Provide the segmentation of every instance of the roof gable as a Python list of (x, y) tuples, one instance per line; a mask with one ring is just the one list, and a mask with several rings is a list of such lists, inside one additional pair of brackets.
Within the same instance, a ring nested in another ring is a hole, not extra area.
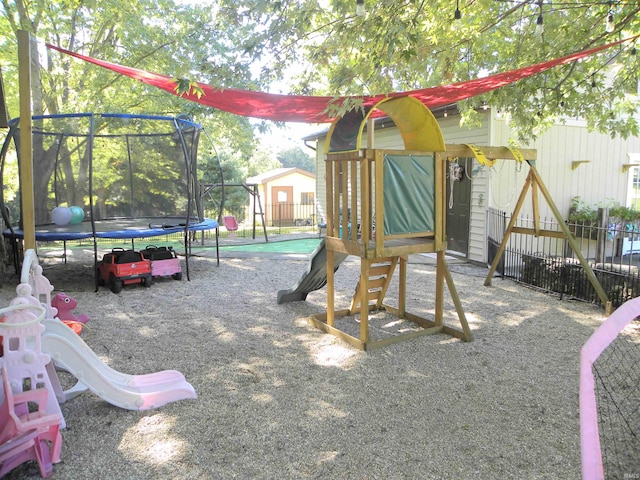
[(307, 176), (311, 178), (315, 179), (315, 175), (311, 172), (295, 167), (284, 167), (271, 170), (255, 176), (246, 179), (247, 184), (264, 184), (283, 177), (296, 173)]

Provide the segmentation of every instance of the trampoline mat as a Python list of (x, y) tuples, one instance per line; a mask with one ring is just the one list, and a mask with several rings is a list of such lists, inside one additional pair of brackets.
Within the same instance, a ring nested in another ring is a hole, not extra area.
[[(141, 218), (118, 218), (95, 221), (95, 236), (90, 221), (86, 221), (79, 224), (60, 226), (52, 224), (37, 226), (35, 230), (36, 241), (56, 241), (77, 240), (95, 237), (99, 238), (120, 239), (141, 238), (159, 236), (185, 231), (186, 219), (182, 217), (143, 217)], [(192, 220), (188, 226), (188, 231), (198, 231), (215, 229), (219, 226), (216, 220), (206, 218), (201, 221)], [(11, 237), (24, 238), (24, 232), (20, 229), (5, 229), (3, 232), (4, 236)]]

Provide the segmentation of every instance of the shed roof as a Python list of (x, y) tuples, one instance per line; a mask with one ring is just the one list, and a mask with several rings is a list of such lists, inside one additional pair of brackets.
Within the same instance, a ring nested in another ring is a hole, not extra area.
[(249, 184), (264, 184), (279, 178), (296, 173), (304, 175), (315, 179), (315, 174), (311, 172), (295, 167), (283, 167), (268, 171), (258, 175), (247, 178), (246, 182)]

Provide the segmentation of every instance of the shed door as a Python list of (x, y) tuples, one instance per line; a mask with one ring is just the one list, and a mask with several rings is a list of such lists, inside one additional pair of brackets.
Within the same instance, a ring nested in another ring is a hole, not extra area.
[(271, 191), (272, 205), (272, 218), (274, 224), (281, 225), (289, 223), (293, 224), (293, 187), (289, 186), (274, 186)]
[[(459, 180), (451, 182), (452, 169), (448, 167), (447, 176), (446, 209), (446, 227), (447, 249), (468, 256), (469, 243), (470, 215), (471, 197), (471, 189), (472, 183), (464, 170), (457, 172)], [(470, 162), (460, 162), (460, 166), (464, 169)], [(453, 187), (453, 196), (451, 196), (451, 190)]]

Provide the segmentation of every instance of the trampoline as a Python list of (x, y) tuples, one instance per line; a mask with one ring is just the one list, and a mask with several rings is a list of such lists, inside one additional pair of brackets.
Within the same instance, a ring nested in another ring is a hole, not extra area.
[[(129, 239), (133, 240), (180, 233), (184, 235), (186, 272), (189, 279), (189, 258), (193, 233), (215, 230), (217, 260), (219, 265), (218, 234), (218, 221), (204, 216), (197, 173), (198, 144), (202, 126), (187, 118), (149, 115), (83, 113), (39, 116), (32, 117), (33, 147), (35, 240), (39, 242), (67, 241), (93, 239), (95, 265), (98, 261), (98, 239)], [(19, 265), (19, 243), (24, 237), (19, 184), (19, 118), (10, 121), (10, 130), (3, 146), (0, 170), (2, 185), (1, 210), (6, 226), (2, 235), (12, 240), (15, 262)], [(57, 206), (74, 212), (73, 217), (61, 220), (51, 214)], [(15, 144), (15, 154), (10, 156), (11, 144)]]

